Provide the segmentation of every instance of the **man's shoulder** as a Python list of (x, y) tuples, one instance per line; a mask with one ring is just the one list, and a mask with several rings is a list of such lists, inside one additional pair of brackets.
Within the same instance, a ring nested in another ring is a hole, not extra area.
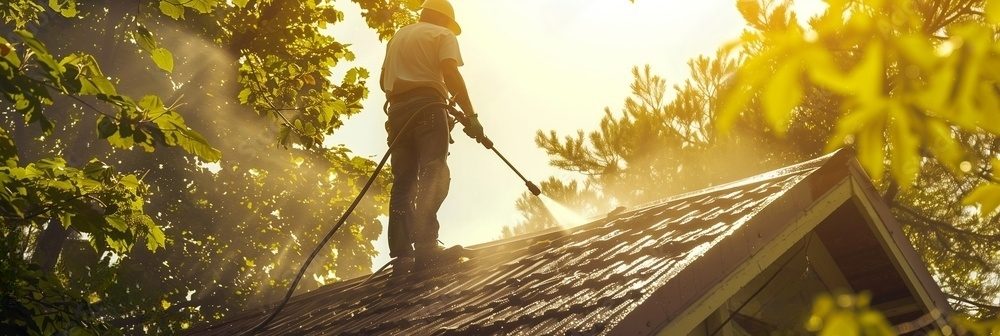
[(435, 35), (447, 34), (454, 35), (448, 28), (425, 22), (418, 22), (416, 23), (410, 24), (399, 29), (396, 33), (396, 35), (418, 34)]

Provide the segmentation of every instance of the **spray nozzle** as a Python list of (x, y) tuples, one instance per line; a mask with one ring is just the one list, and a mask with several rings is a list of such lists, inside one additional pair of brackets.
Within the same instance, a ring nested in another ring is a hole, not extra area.
[(541, 191), (535, 184), (530, 181), (526, 181), (526, 185), (530, 192), (535, 196), (539, 196), (541, 195)]

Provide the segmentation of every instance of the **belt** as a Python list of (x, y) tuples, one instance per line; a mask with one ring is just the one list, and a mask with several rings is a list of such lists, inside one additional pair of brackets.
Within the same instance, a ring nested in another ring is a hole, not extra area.
[(428, 87), (419, 87), (397, 94), (390, 94), (387, 98), (388, 103), (392, 104), (395, 103), (401, 103), (407, 100), (414, 98), (431, 96), (444, 100), (436, 89)]

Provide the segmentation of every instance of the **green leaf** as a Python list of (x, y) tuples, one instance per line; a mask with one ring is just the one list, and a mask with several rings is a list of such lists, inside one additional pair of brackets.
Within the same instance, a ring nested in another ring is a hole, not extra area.
[(977, 187), (968, 195), (962, 200), (963, 204), (971, 205), (974, 204), (979, 204), (981, 216), (986, 217), (994, 212), (1000, 204), (1000, 184), (992, 183), (984, 184)]
[(172, 55), (167, 49), (163, 48), (157, 48), (151, 51), (151, 53), (153, 60), (158, 67), (168, 73), (172, 72), (174, 64)]
[(213, 7), (218, 4), (218, 0), (188, 0), (182, 3), (185, 6), (194, 9), (202, 14), (206, 14), (211, 12)]
[(76, 8), (76, 0), (49, 0), (49, 6), (54, 10), (58, 12), (65, 17), (72, 17), (77, 16), (78, 12)]
[(48, 69), (45, 69), (57, 76), (63, 72), (64, 72), (64, 68), (55, 60), (54, 56), (50, 53), (42, 42), (36, 39), (32, 33), (24, 30), (15, 31), (30, 49), (35, 52), (35, 57)]
[(184, 7), (175, 3), (170, 0), (161, 0), (159, 4), (159, 9), (163, 14), (176, 20), (184, 19)]
[(153, 118), (166, 112), (165, 107), (162, 101), (158, 96), (152, 95), (147, 95), (142, 98), (138, 103), (138, 105), (142, 111), (143, 115)]
[(133, 36), (138, 45), (145, 51), (150, 52), (158, 48), (158, 44), (154, 38), (149, 30), (142, 26), (138, 26), (133, 33)]
[(83, 168), (84, 175), (88, 178), (94, 180), (99, 181), (103, 181), (107, 179), (113, 172), (111, 168), (101, 161), (96, 159), (91, 159)]
[(251, 94), (252, 93), (251, 88), (248, 87), (241, 90), (238, 95), (238, 98), (241, 104), (247, 104), (249, 100), (249, 98)]
[(198, 133), (190, 129), (186, 124), (181, 116), (175, 112), (167, 110), (163, 113), (154, 117), (153, 121), (159, 129), (164, 135), (164, 141), (171, 146), (179, 146), (189, 153), (196, 155), (202, 160), (208, 162), (215, 162), (221, 159), (221, 151), (210, 146), (207, 141)]
[(165, 236), (163, 232), (160, 227), (150, 222), (147, 222), (147, 227), (149, 230), (147, 237), (147, 247), (150, 251), (154, 251), (158, 248), (165, 246)]
[(798, 61), (786, 61), (775, 73), (764, 89), (762, 101), (765, 119), (774, 130), (778, 136), (783, 136), (786, 134), (790, 124), (792, 115), (792, 110), (801, 103), (804, 96), (803, 89), (799, 79), (801, 73)]
[(9, 135), (6, 129), (0, 127), (0, 164), (3, 164), (8, 167), (16, 167), (18, 160), (18, 153), (14, 141)]
[(218, 162), (221, 158), (221, 151), (210, 146), (207, 141), (200, 134), (189, 129), (178, 129), (177, 143), (188, 152), (194, 154), (204, 161), (209, 162)]
[(249, 0), (233, 0), (233, 4), (238, 7), (241, 8), (245, 7), (247, 4)]
[(113, 228), (121, 232), (128, 232), (128, 225), (125, 219), (119, 216), (107, 216), (106, 219), (109, 225)]
[(118, 182), (128, 190), (136, 190), (140, 187), (141, 183), (135, 175), (124, 175)]
[(118, 131), (118, 127), (115, 123), (113, 119), (102, 114), (97, 120), (98, 136), (102, 139), (106, 139)]

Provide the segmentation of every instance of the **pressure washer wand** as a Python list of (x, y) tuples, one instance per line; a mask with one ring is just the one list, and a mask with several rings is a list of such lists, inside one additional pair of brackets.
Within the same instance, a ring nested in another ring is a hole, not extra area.
[(495, 147), (491, 147), (492, 151), (512, 170), (513, 170), (518, 177), (524, 181), (526, 186), (529, 190), (534, 196), (540, 196), (541, 190), (535, 184), (524, 177)]
[[(467, 131), (466, 133), (493, 151), (510, 169), (514, 171), (517, 176), (524, 181), (526, 186), (534, 196), (540, 196), (541, 192), (540, 188), (526, 178), (497, 150), (491, 140), (481, 133), (477, 135), (471, 134)], [(449, 104), (449, 114), (454, 118), (451, 124), (453, 128), (455, 122), (459, 123), (468, 128), (471, 122), (469, 117), (459, 111), (455, 106), (455, 101), (451, 100)]]

